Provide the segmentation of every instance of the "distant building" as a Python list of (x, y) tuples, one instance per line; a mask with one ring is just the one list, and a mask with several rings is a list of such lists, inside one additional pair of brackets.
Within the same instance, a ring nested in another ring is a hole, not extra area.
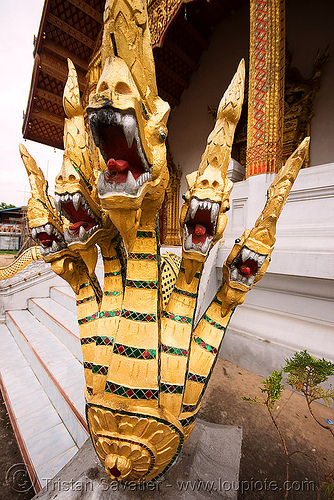
[(27, 206), (22, 206), (20, 207), (14, 207), (0, 210), (0, 250), (14, 250), (18, 251), (21, 245), (22, 223), (26, 216), (27, 210)]

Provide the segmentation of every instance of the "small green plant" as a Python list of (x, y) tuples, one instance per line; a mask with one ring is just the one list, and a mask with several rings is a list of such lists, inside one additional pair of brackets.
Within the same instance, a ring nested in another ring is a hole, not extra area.
[[(264, 405), (267, 409), (271, 419), (280, 437), (286, 457), (286, 480), (288, 485), (289, 477), (289, 473), (290, 459), (294, 454), (299, 453), (308, 456), (305, 452), (297, 451), (289, 452), (284, 436), (274, 416), (273, 411), (276, 402), (280, 400), (284, 387), (282, 383), (283, 373), (287, 374), (286, 381), (295, 390), (302, 393), (305, 397), (309, 412), (318, 425), (327, 430), (334, 436), (334, 432), (329, 425), (325, 425), (320, 422), (313, 413), (312, 404), (315, 401), (323, 400), (328, 407), (334, 399), (334, 390), (332, 386), (328, 389), (324, 389), (320, 384), (326, 382), (331, 375), (334, 375), (334, 363), (323, 359), (315, 359), (305, 350), (294, 354), (291, 358), (285, 360), (287, 364), (279, 371), (274, 370), (261, 384), (260, 389), (262, 393), (262, 397), (257, 396), (253, 398), (243, 397), (243, 400), (253, 403), (258, 403)], [(320, 497), (320, 490), (324, 493), (326, 499), (330, 500), (334, 500), (334, 469), (327, 475), (326, 475), (320, 489), (318, 489), (318, 500)], [(289, 492), (287, 488), (284, 498), (287, 499)]]

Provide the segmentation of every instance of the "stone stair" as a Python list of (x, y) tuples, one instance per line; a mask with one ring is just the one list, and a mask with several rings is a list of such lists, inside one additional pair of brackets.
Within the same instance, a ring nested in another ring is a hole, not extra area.
[(40, 490), (73, 456), (87, 439), (88, 435), (84, 414), (84, 381), (81, 350), (77, 323), (75, 299), (72, 291), (68, 286), (50, 287), (49, 297), (27, 299), (28, 309), (6, 311), (6, 324), (0, 324), (0, 386), (21, 452), (36, 492)]

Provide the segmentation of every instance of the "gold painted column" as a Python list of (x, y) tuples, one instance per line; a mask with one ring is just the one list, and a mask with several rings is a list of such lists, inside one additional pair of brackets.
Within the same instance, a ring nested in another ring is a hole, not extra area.
[(283, 135), (284, 100), (285, 41), (285, 0), (250, 0), (250, 47), (249, 82), (246, 176), (247, 178), (253, 175), (278, 171), (282, 165)]

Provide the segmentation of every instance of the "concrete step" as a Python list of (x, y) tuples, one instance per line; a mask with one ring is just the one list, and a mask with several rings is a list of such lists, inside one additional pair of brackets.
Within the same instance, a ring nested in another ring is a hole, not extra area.
[(12, 311), (6, 313), (6, 322), (8, 327), (30, 366), (42, 385), (45, 391), (71, 435), (75, 443), (79, 448), (87, 438), (87, 427), (84, 415), (85, 402), (84, 397), (84, 378), (82, 364), (56, 336), (45, 326), (28, 310)]
[(82, 361), (82, 352), (79, 337), (79, 332), (77, 318), (76, 314), (70, 311), (49, 297), (44, 298), (33, 298), (28, 300), (28, 310), (45, 326), (60, 340), (81, 363)]
[[(38, 326), (38, 321), (30, 318), (31, 314), (26, 311), (20, 311), (8, 314), (8, 320), (14, 335), (18, 338), (19, 346), (6, 324), (0, 324), (0, 386), (20, 450), (36, 492), (46, 485), (49, 480), (64, 467), (75, 454), (87, 436), (86, 432), (70, 433), (64, 421), (69, 420), (65, 415), (61, 415), (40, 382), (53, 373), (46, 386), (55, 385), (55, 375), (52, 371), (56, 362), (60, 368), (63, 362), (48, 360), (44, 359), (43, 363), (47, 363), (47, 371), (42, 366), (38, 367), (38, 356), (42, 354), (37, 344), (41, 347), (46, 346), (52, 351), (54, 341), (49, 344), (50, 339)], [(33, 357), (37, 358), (33, 361), (34, 371), (30, 365)], [(27, 358), (22, 353), (19, 344), (26, 354)], [(19, 331), (24, 325), (24, 333)], [(71, 413), (70, 407), (66, 413)], [(69, 359), (66, 366), (70, 366)], [(62, 397), (59, 392), (58, 399)], [(55, 387), (51, 392), (55, 393)], [(56, 406), (60, 406), (59, 400)]]
[(56, 302), (70, 311), (76, 315), (77, 311), (76, 310), (76, 302), (73, 290), (68, 286), (56, 286), (50, 288), (50, 297)]

